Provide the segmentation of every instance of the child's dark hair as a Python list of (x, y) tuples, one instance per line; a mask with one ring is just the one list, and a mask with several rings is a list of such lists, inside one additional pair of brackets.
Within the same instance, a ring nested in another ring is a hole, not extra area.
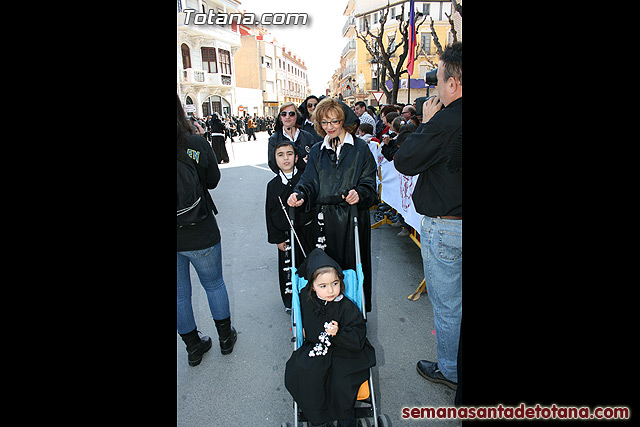
[(284, 140), (280, 142), (279, 142), (275, 148), (275, 150), (276, 150), (281, 147), (286, 146), (291, 146), (294, 150), (295, 154), (298, 155), (298, 153), (294, 143), (289, 140)]
[(363, 123), (361, 122), (359, 126), (359, 129), (366, 134), (373, 134), (373, 126), (369, 123)]
[(391, 128), (396, 132), (398, 133), (400, 132), (400, 128), (405, 125), (407, 120), (402, 116), (398, 116), (393, 120), (391, 124)]
[(344, 275), (342, 272), (338, 272), (334, 267), (330, 266), (324, 266), (320, 267), (314, 271), (309, 282), (311, 285), (309, 288), (308, 297), (310, 301), (315, 293), (313, 284), (318, 276), (325, 273), (334, 272), (337, 274), (340, 285), (340, 293), (343, 294), (345, 293)]
[(396, 112), (398, 111), (391, 111), (385, 115), (386, 120), (390, 127), (393, 121), (396, 117), (400, 116), (401, 115)]

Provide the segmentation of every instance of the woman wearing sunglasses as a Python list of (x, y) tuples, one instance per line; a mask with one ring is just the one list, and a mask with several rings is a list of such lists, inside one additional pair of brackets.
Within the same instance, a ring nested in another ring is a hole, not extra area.
[(360, 122), (354, 111), (341, 101), (331, 98), (325, 98), (315, 107), (314, 118), (316, 132), (325, 139), (320, 143), (314, 145), (310, 152), (307, 166), (287, 202), (289, 206), (302, 208), (305, 212), (311, 210), (316, 214), (323, 213), (324, 224), (322, 234), (318, 228), (315, 233), (317, 237), (324, 237), (325, 252), (344, 269), (355, 269), (354, 250), (354, 233), (350, 211), (350, 205), (357, 205), (359, 244), (364, 277), (365, 304), (367, 313), (371, 311), (371, 234), (369, 208), (377, 201), (376, 182), (376, 163), (367, 143), (355, 135)]
[(298, 156), (298, 161), (295, 166), (301, 170), (305, 169), (308, 154), (311, 148), (317, 141), (310, 133), (301, 129), (297, 123), (300, 113), (293, 102), (286, 102), (281, 105), (275, 126), (274, 133), (270, 136), (268, 146), (268, 166), (278, 175), (279, 169), (276, 163), (275, 156), (275, 150), (283, 141), (292, 141)]
[(323, 138), (319, 136), (315, 129), (313, 119), (313, 114), (317, 105), (320, 99), (314, 95), (309, 95), (305, 100), (298, 108), (301, 113), (301, 117), (298, 119), (298, 123), (302, 129), (312, 134), (317, 141), (321, 141)]

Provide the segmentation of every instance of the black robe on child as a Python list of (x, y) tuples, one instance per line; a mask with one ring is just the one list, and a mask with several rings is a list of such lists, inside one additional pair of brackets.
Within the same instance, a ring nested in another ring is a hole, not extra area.
[[(366, 323), (358, 307), (348, 298), (343, 295), (330, 302), (319, 299), (315, 293), (309, 298), (309, 290), (311, 286), (310, 282), (300, 293), (301, 312), (305, 334), (305, 341), (292, 355), (286, 364), (285, 379), (285, 386), (299, 406), (306, 419), (315, 424), (321, 424), (332, 420), (348, 418), (352, 413), (356, 400), (358, 390), (362, 383), (369, 379), (369, 368), (376, 365), (375, 351), (366, 337)], [(331, 345), (327, 346), (324, 322), (337, 321), (339, 326), (338, 335), (328, 338)]]
[[(277, 196), (279, 196), (289, 215), (289, 208), (287, 201), (302, 173), (299, 169), (290, 180), (285, 178), (288, 184), (283, 183), (282, 174), (277, 175), (267, 184), (266, 201), (266, 220), (268, 243), (277, 244), (290, 240), (290, 228), (288, 220), (283, 211)], [(315, 239), (312, 222), (314, 218), (312, 213), (306, 213), (301, 209), (295, 209), (294, 226), (306, 254), (310, 253), (315, 244)], [(291, 285), (291, 271), (286, 268), (290, 266), (290, 251), (283, 252), (278, 249), (278, 272), (281, 296), (286, 308), (291, 308)], [(296, 269), (303, 262), (304, 256), (297, 242), (293, 242), (296, 249)], [(289, 241), (287, 246), (291, 247), (293, 243)]]

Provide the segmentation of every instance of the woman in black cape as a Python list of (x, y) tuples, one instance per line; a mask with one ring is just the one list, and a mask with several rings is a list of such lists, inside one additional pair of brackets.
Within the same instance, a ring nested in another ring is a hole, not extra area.
[(359, 120), (354, 111), (344, 103), (332, 98), (325, 98), (318, 105), (314, 113), (316, 131), (324, 138), (323, 142), (313, 146), (309, 154), (307, 166), (288, 201), (289, 206), (302, 206), (306, 210), (312, 210), (317, 214), (322, 213), (323, 229), (316, 228), (316, 236), (325, 238), (325, 252), (345, 269), (355, 269), (355, 245), (353, 225), (350, 212), (350, 205), (357, 204), (360, 251), (364, 277), (364, 287), (366, 311), (371, 312), (371, 237), (369, 208), (377, 201), (376, 184), (376, 163), (367, 143), (354, 135), (359, 125)]

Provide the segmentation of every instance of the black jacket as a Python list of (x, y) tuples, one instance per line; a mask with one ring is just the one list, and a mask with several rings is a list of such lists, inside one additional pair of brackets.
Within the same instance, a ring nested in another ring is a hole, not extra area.
[[(278, 199), (280, 197), (288, 215), (289, 213), (289, 207), (286, 201), (293, 191), (294, 187), (298, 182), (302, 173), (299, 169), (297, 172), (287, 184), (283, 184), (280, 175), (275, 176), (267, 185), (265, 212), (268, 242), (274, 244), (278, 244), (283, 242), (290, 238), (290, 226), (287, 218)], [(311, 236), (310, 245), (307, 244), (306, 233), (310, 229), (309, 224), (313, 219), (313, 214), (296, 208), (294, 221), (295, 229), (304, 247), (306, 253), (309, 253), (314, 246), (313, 236)]]
[[(294, 190), (303, 194), (305, 202), (299, 209), (310, 210), (316, 214), (322, 210), (324, 217), (324, 235), (326, 239), (326, 253), (345, 269), (355, 269), (355, 245), (353, 223), (351, 218), (350, 207), (341, 196), (344, 190), (356, 189), (361, 199), (357, 205), (360, 248), (364, 277), (364, 287), (367, 312), (371, 311), (371, 236), (369, 208), (377, 201), (376, 182), (376, 163), (367, 143), (356, 136), (353, 146), (345, 142), (337, 163), (331, 160), (327, 149), (321, 149), (322, 142), (316, 143), (311, 149), (307, 166)], [(315, 233), (319, 236), (319, 229)]]
[(314, 125), (309, 123), (305, 119), (304, 123), (303, 123), (301, 128), (309, 133), (314, 137), (315, 141), (320, 141), (324, 139), (320, 136), (319, 136), (315, 129)]
[[(214, 215), (212, 211), (211, 214), (203, 221), (193, 226), (187, 226), (177, 229), (177, 251), (189, 251), (205, 249), (219, 243), (221, 238), (219, 229)], [(216, 157), (210, 145), (202, 136), (193, 134), (187, 138), (186, 147), (187, 154), (197, 162), (197, 167), (204, 169), (205, 175), (204, 185), (209, 189), (216, 188), (219, 182), (221, 176)], [(205, 197), (208, 209), (213, 211), (213, 202), (208, 191), (209, 197)]]
[(438, 216), (462, 216), (462, 171), (450, 172), (447, 164), (454, 150), (456, 143), (462, 132), (462, 98), (459, 98), (437, 113), (426, 123), (421, 124), (415, 132), (408, 136), (395, 155), (394, 160), (395, 168), (401, 173), (408, 175), (419, 175), (412, 197), (417, 213), (433, 217)]

